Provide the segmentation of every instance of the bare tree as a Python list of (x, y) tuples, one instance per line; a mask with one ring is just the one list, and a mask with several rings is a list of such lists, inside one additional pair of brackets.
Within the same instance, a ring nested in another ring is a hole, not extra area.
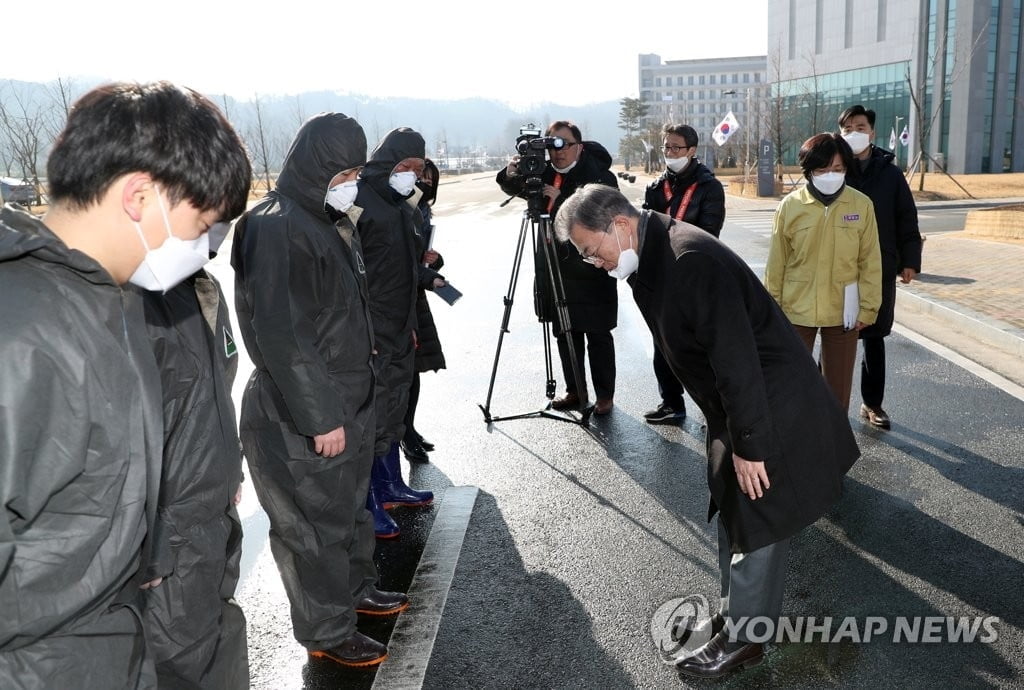
[(770, 96), (766, 99), (764, 121), (765, 129), (775, 148), (777, 179), (782, 182), (783, 154), (793, 141), (803, 141), (805, 131), (791, 114), (789, 101), (793, 96), (791, 79), (782, 72), (782, 50), (781, 45), (769, 55), (769, 65), (768, 82), (772, 84)]
[(35, 204), (40, 204), (38, 169), (44, 143), (47, 139), (48, 114), (45, 107), (34, 101), (29, 93), (8, 80), (5, 88), (0, 90), (0, 131), (5, 139), (14, 163), (20, 171), (22, 178), (32, 183), (36, 190)]
[(248, 128), (246, 138), (249, 151), (254, 160), (254, 168), (262, 174), (267, 192), (272, 190), (271, 162), (275, 157), (273, 144), (274, 140), (268, 128), (268, 122), (259, 96), (255, 94), (253, 101), (255, 122)]
[[(948, 30), (936, 32), (934, 50), (930, 55), (925, 54), (918, 72), (920, 80), (915, 80), (907, 67), (905, 78), (912, 105), (912, 115), (915, 125), (913, 136), (916, 152), (914, 160), (908, 167), (908, 176), (913, 176), (916, 167), (918, 171), (918, 191), (923, 191), (926, 169), (922, 159), (926, 158), (949, 178), (970, 198), (974, 198), (929, 152), (932, 130), (942, 113), (945, 102), (949, 96), (953, 86), (970, 64), (970, 60), (976, 51), (987, 29), (987, 21), (974, 37), (970, 45), (961, 50), (959, 45), (955, 45), (952, 54), (952, 64), (944, 64), (943, 57), (950, 54), (947, 50), (950, 38)], [(938, 88), (929, 94), (924, 86), (929, 83), (938, 84)]]

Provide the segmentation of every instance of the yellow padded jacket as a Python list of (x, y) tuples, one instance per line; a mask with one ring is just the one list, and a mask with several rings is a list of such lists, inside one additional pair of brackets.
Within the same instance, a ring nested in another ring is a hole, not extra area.
[(843, 325), (844, 288), (851, 283), (858, 283), (860, 305), (857, 320), (870, 325), (876, 321), (882, 297), (882, 270), (878, 231), (872, 202), (867, 196), (847, 186), (833, 203), (826, 207), (805, 186), (790, 193), (781, 201), (774, 218), (771, 243), (764, 281), (767, 289), (794, 325), (824, 327)]

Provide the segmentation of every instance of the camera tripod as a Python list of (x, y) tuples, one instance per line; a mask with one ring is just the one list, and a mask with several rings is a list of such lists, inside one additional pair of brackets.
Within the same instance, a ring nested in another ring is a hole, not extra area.
[[(572, 330), (557, 253), (557, 246), (549, 214), (540, 208), (546, 199), (538, 193), (527, 198), (528, 206), (523, 215), (509, 284), (504, 299), (504, 310), (486, 400), (480, 407), (486, 423), (515, 419), (534, 418), (546, 418), (578, 424), (587, 427), (594, 408), (589, 403), (581, 365), (571, 344), (568, 349), (569, 358), (576, 386), (576, 393), (580, 402), (578, 416), (570, 411), (552, 410), (550, 401), (554, 398), (556, 389), (551, 350), (550, 323), (541, 317), (546, 380), (545, 393), (549, 401), (548, 405), (540, 410), (505, 416), (493, 416), (490, 409), (504, 335), (509, 332), (509, 323), (527, 236), (531, 238), (535, 263), (540, 250), (545, 259), (546, 275), (538, 274), (535, 278), (539, 287), (544, 279), (554, 303), (557, 321), (562, 333), (567, 334)], [(538, 306), (538, 312), (543, 313), (543, 308)]]

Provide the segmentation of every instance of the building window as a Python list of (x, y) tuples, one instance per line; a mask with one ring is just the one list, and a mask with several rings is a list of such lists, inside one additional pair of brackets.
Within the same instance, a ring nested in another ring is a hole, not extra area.
[(694, 79), (693, 75), (689, 75), (687, 79), (687, 85), (691, 86), (694, 85)]
[(760, 83), (761, 81), (761, 76), (759, 72), (755, 73), (754, 74), (754, 82), (756, 83)]
[(662, 79), (659, 77), (658, 76), (655, 80), (655, 86), (658, 87), (662, 86)]
[(678, 86), (682, 86), (684, 82), (684, 78), (682, 76), (678, 76), (676, 80), (676, 85)]
[(705, 75), (699, 75), (699, 85), (705, 85)]
[(731, 76), (731, 83), (736, 84), (738, 83), (738, 79), (739, 77), (738, 73), (733, 73)]
[(742, 80), (744, 84), (748, 84), (750, 81), (750, 75), (749, 73), (745, 73), (743, 74), (743, 78)]

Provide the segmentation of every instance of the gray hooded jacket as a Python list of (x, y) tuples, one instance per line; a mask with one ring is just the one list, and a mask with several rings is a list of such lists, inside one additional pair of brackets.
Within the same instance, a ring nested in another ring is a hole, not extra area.
[(35, 217), (7, 205), (0, 213), (0, 456), (0, 497), (4, 510), (0, 532), (0, 688), (116, 688), (144, 686), (141, 627), (135, 610), (141, 566), (145, 561), (143, 541), (154, 520), (159, 477), (162, 428), (159, 382), (137, 295), (121, 289), (100, 265), (81, 252), (71, 250)]

